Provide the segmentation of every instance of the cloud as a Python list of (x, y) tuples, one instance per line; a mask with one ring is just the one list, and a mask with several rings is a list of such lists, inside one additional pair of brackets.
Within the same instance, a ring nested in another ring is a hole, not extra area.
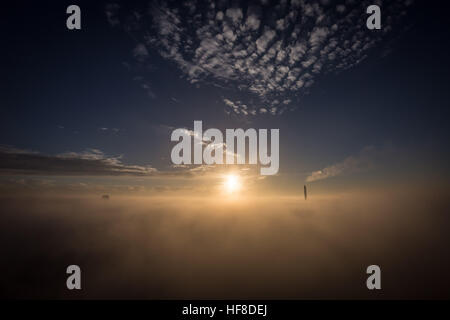
[[(305, 202), (296, 198), (256, 196), (244, 198), (238, 202), (223, 197), (198, 193), (193, 197), (131, 197), (111, 192), (111, 202), (101, 200), (102, 191), (90, 196), (82, 196), (75, 192), (59, 197), (24, 197), (16, 194), (10, 197), (0, 197), (2, 212), (2, 256), (7, 263), (0, 263), (2, 278), (2, 296), (12, 299), (73, 299), (74, 292), (60, 289), (64, 283), (64, 266), (73, 261), (81, 261), (87, 287), (82, 294), (84, 299), (202, 299), (287, 299), (373, 299), (373, 292), (362, 289), (365, 266), (374, 261), (381, 261), (389, 276), (389, 284), (383, 290), (383, 299), (448, 299), (450, 257), (448, 241), (450, 197), (432, 183), (418, 192), (410, 185), (407, 190), (396, 188), (354, 192), (347, 195), (313, 195)], [(411, 262), (405, 269), (405, 261)]]
[(107, 4), (105, 8), (105, 12), (108, 22), (111, 26), (115, 26), (120, 24), (120, 21), (117, 15), (118, 10), (120, 9), (120, 5), (113, 3), (111, 4)]
[(245, 26), (246, 29), (255, 31), (258, 30), (259, 27), (261, 22), (256, 14), (249, 14), (246, 21)]
[(133, 80), (140, 84), (139, 85), (147, 94), (151, 99), (155, 99), (157, 97), (154, 91), (150, 82), (143, 77), (142, 76), (138, 76), (133, 78)]
[(20, 174), (27, 175), (51, 175), (84, 176), (119, 176), (123, 175), (138, 176), (145, 176), (154, 174), (158, 171), (150, 166), (126, 165), (121, 162), (120, 157), (108, 157), (102, 151), (95, 149), (89, 149), (81, 153), (71, 152), (55, 155), (47, 155), (36, 152), (8, 147), (0, 147), (0, 173), (16, 175)]
[(120, 132), (120, 129), (116, 128), (101, 127), (97, 129), (99, 130), (99, 131), (103, 133), (109, 133), (116, 134)]
[[(232, 112), (236, 114), (249, 115), (247, 114), (256, 112), (256, 110), (252, 109), (253, 110), (248, 110), (248, 107), (240, 101), (236, 101), (234, 102), (230, 100), (225, 98), (223, 101), (227, 107), (229, 107), (230, 112)], [(225, 111), (228, 113), (230, 113), (226, 111), (228, 110)]]
[(348, 157), (342, 161), (332, 165), (326, 167), (320, 170), (312, 172), (306, 179), (307, 182), (312, 182), (316, 181), (349, 174), (357, 172), (365, 171), (371, 169), (374, 165), (374, 160), (382, 151), (372, 146), (369, 146), (362, 149), (358, 155)]
[(230, 18), (233, 24), (238, 25), (241, 21), (243, 17), (243, 14), (241, 9), (239, 8), (231, 8), (226, 10), (226, 16)]
[[(230, 166), (214, 165), (173, 165), (159, 170), (150, 165), (136, 165), (124, 164), (121, 160), (122, 156), (108, 156), (99, 149), (88, 149), (82, 152), (68, 152), (55, 155), (43, 154), (39, 152), (7, 146), (0, 146), (0, 176), (74, 176), (78, 177), (97, 176), (112, 176), (116, 177), (127, 176), (161, 179), (194, 179), (206, 177), (211, 178), (219, 178), (229, 171)], [(205, 148), (212, 148), (220, 145), (200, 137), (192, 130), (184, 129), (186, 134), (193, 137), (194, 143), (205, 145)], [(241, 169), (246, 168), (245, 176), (255, 180), (259, 175), (259, 166), (253, 166), (239, 165)], [(163, 134), (175, 128), (163, 125), (151, 126), (157, 134)], [(221, 142), (225, 155), (229, 154), (238, 157), (236, 153), (226, 150), (226, 144)]]
[(336, 7), (336, 11), (340, 13), (344, 13), (346, 9), (345, 5), (337, 5)]
[(140, 61), (145, 60), (149, 55), (148, 51), (145, 45), (141, 43), (139, 43), (133, 50), (133, 56)]
[(266, 30), (262, 36), (256, 40), (256, 45), (258, 53), (260, 54), (266, 51), (268, 45), (271, 40), (275, 37), (276, 33), (275, 31), (268, 29), (270, 30)]
[[(348, 2), (344, 5), (335, 5), (329, 1), (306, 2), (302, 1), (281, 2), (272, 6), (262, 4), (249, 6), (246, 2), (233, 2), (233, 7), (229, 7), (225, 2), (214, 2), (206, 3), (195, 1), (187, 3), (161, 1), (153, 4), (149, 8), (131, 9), (127, 19), (123, 19), (123, 28), (132, 34), (134, 38), (148, 50), (152, 50), (178, 67), (188, 82), (200, 85), (213, 85), (237, 91), (238, 99), (242, 103), (233, 102), (238, 105), (246, 105), (247, 109), (238, 108), (240, 116), (258, 115), (260, 108), (274, 108), (272, 114), (279, 114), (288, 109), (295, 109), (302, 96), (309, 93), (310, 89), (321, 75), (340, 72), (356, 66), (367, 58), (369, 52), (395, 30), (393, 26), (400, 21), (400, 13), (409, 5), (402, 2), (388, 2), (382, 1), (383, 7), (384, 26), (381, 32), (373, 33), (365, 27), (367, 16), (364, 9), (371, 1)], [(290, 99), (293, 107), (280, 103)], [(225, 110), (229, 110), (229, 105), (224, 101)], [(136, 12), (140, 12), (140, 19), (135, 18)], [(134, 53), (137, 59), (143, 55)], [(276, 105), (274, 101), (281, 102)]]

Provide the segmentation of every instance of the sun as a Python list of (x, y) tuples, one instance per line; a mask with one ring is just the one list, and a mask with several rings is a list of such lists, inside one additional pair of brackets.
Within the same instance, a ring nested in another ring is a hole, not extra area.
[(228, 191), (229, 193), (233, 193), (237, 191), (241, 188), (241, 185), (239, 177), (233, 174), (232, 174), (225, 176), (225, 181), (224, 185), (227, 192)]

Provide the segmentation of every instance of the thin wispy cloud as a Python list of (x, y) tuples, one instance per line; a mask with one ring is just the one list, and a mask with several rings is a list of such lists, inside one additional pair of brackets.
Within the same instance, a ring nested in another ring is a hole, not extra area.
[(319, 170), (313, 172), (306, 178), (306, 182), (312, 182), (331, 178), (345, 175), (369, 170), (375, 166), (376, 158), (385, 151), (376, 148), (372, 146), (364, 147), (357, 155), (352, 155), (339, 162)]
[[(139, 42), (137, 48), (144, 54), (148, 47), (177, 66), (189, 83), (212, 84), (235, 90), (232, 96), (237, 98), (225, 97), (223, 101), (226, 112), (246, 116), (267, 113), (277, 115), (297, 107), (302, 95), (306, 94), (321, 75), (338, 72), (351, 68), (367, 58), (369, 52), (391, 32), (412, 1), (376, 1), (383, 9), (383, 26), (381, 30), (373, 31), (366, 28), (366, 8), (374, 1), (325, 1), (309, 2), (301, 0), (283, 1), (269, 7), (269, 1), (239, 2), (217, 1), (151, 2), (150, 7), (124, 9), (121, 13), (121, 26)], [(112, 17), (111, 12), (107, 10), (108, 20)], [(135, 53), (137, 60), (142, 56)]]
[[(108, 156), (103, 151), (96, 149), (87, 149), (81, 152), (67, 152), (54, 155), (45, 154), (35, 151), (16, 148), (8, 146), (0, 146), (0, 176), (96, 176), (131, 176), (148, 178), (165, 179), (170, 178), (179, 179), (216, 178), (221, 177), (230, 170), (229, 166), (211, 165), (171, 165), (168, 167), (158, 169), (150, 165), (136, 165), (123, 163), (122, 156)], [(253, 179), (258, 177), (259, 166), (252, 166), (240, 165), (238, 170), (243, 170), (243, 176), (247, 176)], [(195, 143), (206, 145), (206, 141), (196, 135), (194, 131), (188, 129), (184, 129), (187, 135), (193, 137)], [(218, 144), (211, 143), (205, 148), (219, 147)], [(234, 152), (229, 151), (225, 153), (238, 157)], [(226, 143), (221, 143), (222, 148), (226, 148)]]
[(37, 152), (8, 147), (0, 147), (0, 174), (46, 175), (89, 176), (118, 176), (122, 175), (143, 176), (154, 174), (158, 171), (151, 166), (127, 165), (121, 162), (121, 156), (107, 156), (102, 151), (95, 149), (91, 149), (81, 152), (71, 152), (55, 155), (48, 155)]
[(139, 85), (142, 89), (146, 91), (147, 95), (152, 99), (156, 99), (156, 95), (149, 81), (148, 81), (142, 77), (138, 76), (140, 77), (135, 77), (133, 80), (139, 83)]
[[(150, 165), (138, 165), (124, 164), (119, 156), (108, 156), (99, 149), (88, 149), (82, 152), (70, 152), (54, 155), (4, 146), (0, 146), (0, 191), (8, 192), (20, 190), (22, 191), (59, 192), (75, 191), (80, 192), (101, 192), (159, 194), (163, 192), (200, 192), (204, 193), (215, 192), (222, 192), (224, 178), (232, 172), (239, 175), (240, 179), (246, 186), (246, 191), (258, 187), (258, 182), (265, 178), (260, 176), (259, 166), (242, 165), (237, 167), (224, 165), (170, 165), (159, 170)], [(98, 178), (108, 178), (110, 182), (106, 184), (98, 181)]]

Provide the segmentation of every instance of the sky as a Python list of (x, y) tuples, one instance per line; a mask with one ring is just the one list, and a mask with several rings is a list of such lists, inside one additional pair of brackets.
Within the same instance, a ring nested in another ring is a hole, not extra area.
[[(19, 1), (7, 4), (2, 49), (2, 89), (0, 93), (0, 203), (6, 223), (0, 225), (0, 242), (9, 244), (3, 250), (8, 262), (0, 265), (2, 295), (11, 298), (182, 298), (271, 298), (275, 299), (326, 298), (449, 298), (448, 253), (450, 152), (448, 141), (450, 55), (448, 19), (445, 5), (422, 1), (343, 1), (263, 0), (259, 1), (77, 1), (81, 11), (81, 30), (66, 29), (66, 9), (73, 2)], [(204, 129), (279, 129), (279, 172), (275, 175), (261, 176), (260, 165), (174, 165), (171, 160), (173, 129), (182, 128), (191, 135), (196, 120), (202, 121)], [(74, 263), (81, 266), (84, 279), (82, 292), (67, 291), (65, 267)], [(381, 265), (384, 290), (380, 293), (366, 290), (367, 265)], [(381, 7), (381, 30), (368, 30), (366, 8), (373, 3)]]
[[(388, 183), (415, 178), (448, 176), (448, 107), (448, 45), (444, 40), (449, 32), (439, 6), (404, 1), (378, 1), (382, 14), (382, 30), (367, 30), (365, 8), (372, 3), (356, 1), (208, 2), (111, 2), (81, 3), (82, 29), (73, 31), (65, 28), (67, 3), (52, 4), (45, 2), (26, 4), (30, 10), (23, 11), (20, 5), (12, 5), (7, 20), (11, 27), (5, 38), (5, 71), (8, 75), (2, 95), (1, 139), (2, 153), (1, 169), (9, 180), (11, 172), (26, 176), (69, 176), (78, 176), (79, 181), (107, 175), (112, 170), (126, 176), (162, 175), (195, 169), (176, 170), (170, 160), (170, 133), (176, 128), (193, 129), (193, 120), (202, 120), (204, 128), (280, 128), (280, 170), (278, 176), (269, 178), (278, 189), (294, 193), (306, 182), (314, 183), (319, 190), (335, 184), (358, 186), (378, 177)], [(26, 158), (23, 162), (11, 160), (12, 157)], [(156, 187), (162, 182), (150, 182)]]

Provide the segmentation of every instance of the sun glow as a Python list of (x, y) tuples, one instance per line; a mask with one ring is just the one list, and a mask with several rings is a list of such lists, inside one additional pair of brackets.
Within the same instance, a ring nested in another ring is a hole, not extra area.
[(239, 177), (235, 175), (231, 174), (225, 177), (225, 181), (224, 185), (227, 192), (232, 193), (238, 191), (241, 187), (241, 183)]

